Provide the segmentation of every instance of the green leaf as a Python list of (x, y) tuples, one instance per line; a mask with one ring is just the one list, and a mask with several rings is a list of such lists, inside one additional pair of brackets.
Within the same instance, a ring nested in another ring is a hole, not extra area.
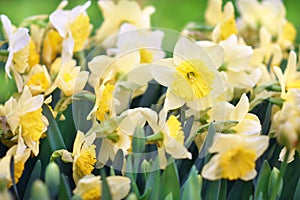
[(295, 193), (293, 199), (294, 200), (299, 200), (300, 198), (300, 179), (299, 177), (298, 181), (295, 191)]
[(156, 200), (158, 199), (160, 194), (158, 191), (160, 191), (160, 183), (161, 185), (160, 178), (160, 172), (159, 159), (157, 158), (153, 163), (151, 167), (151, 169), (148, 173), (148, 177), (146, 181), (145, 191), (144, 194), (148, 192), (148, 191), (150, 192), (149, 199), (150, 200)]
[(59, 192), (58, 199), (71, 199), (71, 193), (72, 195), (70, 188), (67, 178), (65, 175), (61, 174), (60, 177), (60, 183), (61, 183), (59, 188)]
[[(206, 157), (209, 153), (209, 149), (212, 145), (214, 137), (216, 133), (214, 126), (211, 122), (208, 129), (208, 133), (207, 135), (204, 143), (200, 151), (199, 156), (201, 158), (202, 158)], [(205, 164), (207, 161), (206, 159)]]
[(189, 177), (185, 183), (183, 187), (183, 191), (182, 194), (181, 199), (194, 199), (201, 200), (201, 184), (198, 178), (198, 171), (197, 171), (195, 166), (192, 166), (191, 171)]
[(225, 200), (227, 195), (227, 180), (221, 180), (221, 184), (219, 196), (219, 200)]
[(47, 139), (50, 145), (51, 151), (53, 151), (61, 149), (66, 149), (65, 142), (64, 144), (63, 138), (56, 122), (50, 110), (47, 105), (43, 105), (43, 114), (47, 117), (49, 124), (47, 131)]
[(269, 180), (268, 191), (268, 195), (271, 196), (273, 191), (273, 190), (277, 189), (274, 187), (276, 186), (276, 182), (279, 181), (279, 186), (276, 191), (277, 191), (276, 197), (280, 197), (283, 185), (283, 180), (278, 169), (275, 167), (274, 167), (271, 172)]
[(134, 174), (132, 159), (133, 161), (133, 157), (132, 154), (128, 156), (126, 164), (126, 171), (125, 176), (130, 178), (131, 180), (131, 191), (137, 195), (138, 197), (139, 199), (140, 197), (140, 193), (138, 187), (136, 183), (136, 178)]
[(172, 193), (173, 199), (178, 200), (180, 199), (180, 186), (178, 172), (174, 161), (171, 157), (168, 162), (168, 164), (165, 170), (162, 175), (161, 182), (162, 183), (161, 187), (161, 191), (160, 198), (165, 198), (171, 193)]
[(217, 180), (215, 181), (208, 181), (206, 186), (205, 195), (204, 193), (205, 198), (203, 199), (207, 199), (211, 200), (215, 199), (219, 199), (221, 186), (221, 180)]
[(136, 127), (133, 137), (132, 142), (132, 152), (137, 153), (143, 153), (145, 149), (145, 136), (144, 129), (141, 127)]
[(101, 171), (102, 187), (102, 194), (101, 199), (112, 199), (112, 197), (109, 186), (108, 185), (106, 178), (106, 176), (103, 170)]
[(118, 149), (118, 150), (115, 156), (112, 166), (115, 170), (121, 171), (123, 166), (124, 158), (124, 154), (122, 149)]
[(241, 199), (242, 191), (243, 193), (243, 188), (245, 184), (245, 182), (240, 180), (236, 180), (238, 181), (235, 181), (233, 185), (228, 194), (227, 199), (237, 200)]
[(30, 195), (30, 190), (34, 181), (41, 178), (40, 175), (41, 177), (41, 162), (39, 159), (35, 164), (30, 176), (27, 183), (24, 195), (23, 194), (23, 199), (29, 199)]
[(255, 186), (255, 190), (254, 199), (257, 199), (259, 196), (261, 192), (263, 196), (262, 197), (263, 199), (267, 199), (268, 197), (268, 190), (269, 178), (271, 173), (271, 169), (269, 165), (267, 160), (265, 160), (259, 172), (258, 178), (257, 182)]

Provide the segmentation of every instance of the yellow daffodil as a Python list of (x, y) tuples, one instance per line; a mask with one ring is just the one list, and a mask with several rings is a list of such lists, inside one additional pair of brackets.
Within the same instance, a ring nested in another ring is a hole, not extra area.
[(24, 77), (25, 83), (29, 88), (32, 94), (35, 95), (42, 93), (45, 93), (49, 88), (51, 84), (51, 79), (49, 75), (49, 73), (46, 67), (47, 66), (37, 64), (33, 67), (32, 68), (29, 74), (29, 75)]
[[(15, 70), (19, 73), (24, 73), (27, 68), (26, 61), (27, 63), (28, 55), (23, 51), (27, 51), (25, 49), (30, 40), (29, 34), (28, 33), (28, 29), (24, 28), (18, 28), (18, 29), (14, 31), (14, 28), (11, 23), (7, 16), (3, 15), (1, 15), (1, 19), (3, 27), (3, 30), (8, 41), (8, 49), (9, 53), (5, 66), (5, 70), (8, 76), (11, 77), (10, 72), (11, 70)], [(22, 62), (25, 58), (26, 62)]]
[(38, 155), (39, 151), (39, 141), (43, 133), (45, 133), (47, 129), (48, 121), (46, 117), (42, 115), (42, 106), (44, 99), (43, 95), (32, 96), (31, 92), (27, 86), (25, 86), (23, 91), (19, 99), (17, 100), (12, 97), (5, 103), (4, 107), (2, 107), (1, 111), (5, 117), (13, 134), (19, 136), (17, 137), (22, 137), (26, 145), (30, 148), (34, 155)]
[(196, 110), (204, 109), (210, 106), (212, 102), (212, 100), (216, 98), (225, 91), (223, 81), (219, 72), (217, 71), (218, 65), (222, 64), (224, 54), (222, 50), (217, 54), (212, 50), (208, 51), (199, 45), (185, 38), (181, 38), (177, 43), (175, 47), (172, 59), (159, 60), (152, 65), (151, 73), (155, 80), (164, 86), (168, 87), (167, 99), (168, 103), (174, 106), (165, 109), (174, 109), (180, 107), (185, 103)]
[(281, 45), (282, 49), (294, 49), (294, 47), (293, 46), (297, 35), (297, 31), (295, 27), (290, 21), (286, 20), (279, 32), (278, 41), (279, 44)]
[[(76, 187), (73, 192), (75, 193), (73, 194), (79, 195), (83, 200), (100, 199), (102, 195), (102, 185), (101, 176), (88, 175), (79, 180), (79, 181)], [(113, 200), (120, 200), (125, 198), (128, 194), (130, 190), (130, 180), (128, 177), (118, 176), (108, 176), (110, 177), (106, 177), (106, 180), (110, 190), (111, 195)]]
[(80, 131), (78, 131), (74, 142), (73, 148), (73, 152), (71, 153), (66, 150), (59, 150), (55, 153), (61, 156), (63, 161), (66, 162), (72, 162), (73, 164), (72, 171), (73, 169), (73, 179), (76, 184), (77, 184), (80, 179), (86, 175), (87, 175), (91, 174), (94, 168), (94, 166), (96, 162), (96, 147), (93, 143), (96, 137), (94, 133), (88, 136), (86, 136)]
[(51, 70), (54, 75), (59, 69), (59, 72), (54, 82), (49, 90), (47, 90), (46, 94), (47, 94), (51, 93), (57, 86), (63, 92), (65, 96), (71, 96), (76, 93), (80, 91), (84, 88), (86, 83), (88, 79), (88, 74), (90, 74), (86, 71), (80, 71), (81, 67), (79, 66), (75, 66), (76, 62), (72, 60), (70, 60), (66, 63), (63, 64), (63, 63), (59, 58), (56, 63), (51, 66)]
[(10, 166), (11, 158), (14, 157), (14, 173), (15, 183), (19, 183), (18, 182), (22, 175), (25, 167), (25, 164), (29, 157), (31, 152), (29, 148), (27, 148), (23, 141), (22, 137), (19, 137), (18, 142), (18, 144), (13, 146), (7, 151), (5, 156), (1, 159), (0, 160), (0, 174), (4, 176), (7, 179), (8, 187), (12, 186), (12, 182), (10, 170)]
[[(50, 21), (55, 28), (63, 39), (62, 46), (62, 62), (65, 63), (69, 61), (72, 57), (74, 52), (80, 51), (83, 49), (86, 42), (90, 34), (92, 26), (91, 26), (89, 17), (86, 13), (86, 9), (90, 6), (91, 2), (87, 1), (84, 5), (80, 6), (76, 6), (76, 7), (69, 11), (59, 9), (52, 13), (49, 17)], [(52, 40), (55, 41), (57, 40)]]
[(101, 10), (104, 18), (104, 22), (102, 23), (100, 27), (97, 31), (96, 36), (97, 41), (102, 41), (109, 36), (118, 32), (120, 28), (123, 23), (128, 23), (134, 25), (139, 28), (150, 28), (150, 15), (155, 11), (154, 7), (150, 6), (146, 7), (142, 10), (139, 4), (135, 1), (123, 0), (120, 1), (116, 4), (110, 0), (109, 1), (105, 0), (99, 0), (98, 3)]
[(211, 180), (217, 180), (222, 178), (232, 180), (243, 179), (241, 180), (247, 181), (253, 179), (257, 173), (255, 169), (255, 162), (263, 153), (267, 149), (269, 141), (268, 136), (257, 135), (253, 135), (249, 136), (248, 135), (226, 134), (219, 134), (215, 136), (215, 140), (212, 146), (209, 150), (210, 153), (215, 153), (207, 164), (203, 167), (201, 175), (205, 178)]

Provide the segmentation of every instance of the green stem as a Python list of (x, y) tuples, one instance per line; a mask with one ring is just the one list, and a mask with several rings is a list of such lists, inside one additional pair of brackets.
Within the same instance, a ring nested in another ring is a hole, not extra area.
[(281, 164), (279, 176), (277, 180), (276, 181), (274, 189), (272, 192), (270, 199), (271, 200), (276, 200), (277, 194), (280, 186), (281, 178), (283, 179), (283, 177), (285, 173), (287, 165), (287, 162), (290, 152), (291, 151), (287, 150), (282, 164)]

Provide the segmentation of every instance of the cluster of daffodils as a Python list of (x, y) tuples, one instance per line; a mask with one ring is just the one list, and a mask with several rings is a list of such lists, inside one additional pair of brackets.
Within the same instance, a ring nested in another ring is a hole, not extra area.
[[(0, 104), (0, 176), (6, 180), (6, 188), (12, 188), (23, 178), (23, 182), (30, 178), (22, 176), (27, 170), (27, 160), (47, 158), (49, 162), (58, 162), (62, 171), (67, 167), (71, 172), (62, 176), (73, 195), (85, 199), (96, 199), (101, 198), (124, 199), (130, 192), (142, 199), (138, 190), (149, 187), (150, 182), (137, 186), (141, 182), (146, 180), (151, 170), (169, 170), (170, 162), (176, 162), (179, 170), (183, 162), (194, 163), (203, 179), (209, 181), (225, 179), (232, 181), (240, 179), (246, 181), (254, 179), (257, 175), (263, 160), (274, 157), (285, 164), (293, 161), (296, 153), (300, 151), (300, 76), (295, 49), (296, 30), (292, 23), (286, 19), (286, 11), (282, 2), (275, 0), (237, 0), (235, 7), (231, 1), (223, 5), (222, 0), (209, 0), (205, 15), (205, 24), (189, 23), (181, 33), (164, 29), (151, 28), (150, 16), (156, 11), (151, 5), (143, 8), (136, 1), (122, 0), (116, 2), (109, 0), (99, 0), (98, 4), (104, 19), (99, 28), (93, 28), (86, 10), (92, 5), (89, 1), (70, 10), (65, 9), (68, 1), (63, 1), (52, 14), (27, 18), (16, 28), (5, 14), (0, 16), (5, 37), (2, 42), (1, 53), (5, 78), (13, 81), (16, 87), (10, 98)], [(60, 124), (74, 120), (78, 130), (61, 129)], [(268, 154), (274, 142), (282, 151), (272, 156)], [(73, 106), (79, 101), (87, 102), (88, 106)], [(66, 146), (66, 139), (75, 138), (70, 146)], [(58, 193), (48, 188), (52, 199)], [(145, 172), (143, 178), (131, 174)], [(52, 153), (43, 152), (49, 144)], [(172, 42), (167, 42), (169, 34), (174, 36)], [(73, 116), (68, 114), (70, 106), (73, 110)], [(149, 195), (145, 190), (144, 199)], [(83, 128), (80, 121), (86, 123)]]

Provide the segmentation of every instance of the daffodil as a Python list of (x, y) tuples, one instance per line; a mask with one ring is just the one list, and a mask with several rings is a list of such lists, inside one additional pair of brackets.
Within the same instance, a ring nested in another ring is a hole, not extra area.
[(95, 133), (88, 135), (90, 136), (86, 136), (80, 131), (78, 131), (74, 142), (73, 148), (73, 152), (71, 153), (66, 150), (59, 150), (55, 152), (54, 153), (55, 156), (59, 155), (62, 159), (65, 162), (69, 162), (73, 163), (72, 167), (73, 173), (73, 180), (77, 185), (78, 181), (86, 175), (90, 175), (92, 172), (94, 168), (94, 166), (96, 162), (96, 146), (93, 144), (96, 137)]
[(12, 97), (7, 101), (3, 107), (1, 107), (1, 113), (6, 119), (13, 134), (18, 137), (22, 137), (25, 143), (30, 149), (34, 155), (38, 155), (39, 151), (39, 141), (43, 134), (47, 129), (48, 121), (46, 117), (42, 113), (42, 106), (44, 99), (43, 95), (32, 96), (32, 95), (28, 87), (29, 86), (25, 86), (23, 91), (21, 95), (18, 100), (17, 100)]
[(4, 176), (7, 179), (8, 187), (12, 187), (12, 182), (10, 170), (10, 166), (11, 158), (14, 157), (14, 180), (17, 184), (22, 175), (25, 167), (25, 164), (29, 157), (31, 152), (29, 148), (27, 148), (23, 141), (22, 137), (19, 137), (18, 142), (18, 144), (13, 146), (7, 151), (5, 156), (1, 159), (0, 160), (0, 174)]
[(275, 66), (274, 67), (274, 71), (280, 83), (281, 87), (281, 97), (284, 98), (285, 98), (285, 94), (287, 89), (288, 90), (292, 88), (296, 88), (300, 89), (300, 72), (297, 71), (297, 56), (295, 52), (293, 51), (291, 51), (289, 55), (289, 56), (286, 68), (283, 74), (282, 71), (279, 67)]
[(300, 135), (299, 129), (300, 115), (300, 88), (291, 88), (285, 93), (284, 98), (285, 100), (281, 109), (274, 114), (273, 120), (275, 135), (274, 135), (277, 139), (277, 141), (285, 146), (281, 151), (279, 159), (283, 161), (287, 151), (288, 149), (290, 153), (288, 158), (288, 162), (293, 161), (296, 149), (300, 153), (300, 145), (299, 141)]
[(161, 50), (164, 33), (159, 30), (151, 31), (148, 29), (139, 29), (133, 25), (125, 23), (121, 26), (116, 45), (118, 47), (115, 49), (108, 49), (109, 52), (114, 52), (118, 55), (120, 55), (133, 52), (133, 51), (137, 51), (140, 59), (139, 63), (150, 63), (156, 60), (164, 57), (165, 53)]
[[(285, 8), (282, 2), (281, 1), (273, 0), (264, 0), (260, 2), (257, 0), (238, 0), (237, 3), (237, 7), (239, 12), (241, 16), (240, 29), (244, 29), (248, 27), (250, 27), (253, 29), (258, 30), (261, 26), (266, 27), (266, 28), (273, 36), (277, 36), (279, 31), (283, 24), (285, 20), (285, 17), (286, 13)], [(276, 21), (276, 23), (272, 22)]]
[(155, 80), (164, 86), (168, 87), (167, 98), (168, 110), (177, 108), (181, 106), (185, 103), (196, 110), (204, 109), (210, 106), (213, 100), (217, 98), (225, 91), (221, 76), (217, 69), (222, 63), (224, 54), (221, 49), (217, 55), (213, 49), (209, 51), (192, 41), (182, 37), (177, 43), (174, 49), (173, 58), (160, 60), (151, 65), (152, 67), (151, 73)]
[(29, 88), (32, 94), (35, 95), (42, 93), (45, 93), (49, 88), (51, 84), (51, 79), (49, 75), (49, 73), (46, 67), (47, 66), (37, 64), (33, 67), (28, 75), (24, 77), (25, 81), (25, 83)]
[(91, 26), (89, 18), (86, 13), (86, 9), (90, 6), (91, 2), (87, 1), (83, 6), (77, 6), (71, 10), (67, 11), (59, 9), (53, 12), (49, 17), (50, 21), (55, 28), (63, 39), (62, 46), (62, 62), (65, 63), (69, 61), (72, 57), (74, 52), (81, 51), (84, 47), (85, 43), (86, 43), (91, 31), (92, 26)]
[[(100, 199), (102, 195), (102, 185), (101, 176), (88, 175), (79, 180), (79, 181), (76, 187), (73, 192), (74, 192), (74, 194), (78, 195), (84, 200), (96, 199)], [(128, 177), (118, 176), (108, 176), (110, 177), (106, 177), (106, 180), (113, 200), (117, 200), (124, 199), (128, 194), (130, 190), (130, 180)]]
[(124, 0), (119, 1), (117, 4), (110, 0), (109, 1), (105, 0), (99, 0), (98, 3), (101, 10), (104, 18), (104, 22), (102, 23), (100, 27), (97, 31), (96, 36), (97, 41), (102, 41), (109, 36), (118, 32), (120, 28), (123, 23), (128, 23), (133, 25), (139, 28), (150, 28), (150, 16), (155, 10), (153, 6), (148, 6), (142, 9), (138, 3), (134, 1)]
[[(24, 28), (19, 28), (15, 30), (7, 16), (3, 15), (1, 15), (1, 19), (3, 27), (3, 30), (8, 41), (8, 49), (9, 53), (5, 66), (5, 70), (8, 76), (11, 77), (10, 72), (11, 70), (15, 71), (19, 73), (24, 73), (27, 67), (26, 63), (28, 54), (24, 55), (24, 53), (25, 49), (30, 40), (30, 37), (28, 33), (28, 29)], [(21, 63), (25, 58), (26, 62), (21, 64)]]
[(204, 178), (211, 180), (216, 180), (224, 178), (224, 179), (233, 180), (241, 179), (245, 181), (251, 180), (255, 177), (257, 173), (255, 169), (256, 164), (255, 162), (264, 152), (268, 146), (269, 140), (268, 136), (258, 135), (254, 135), (250, 136), (248, 135), (226, 134), (217, 134), (211, 147), (208, 152), (214, 154), (210, 160), (203, 168), (201, 173)]
[(59, 72), (54, 82), (51, 86), (47, 91), (46, 94), (50, 93), (57, 87), (62, 91), (65, 96), (71, 96), (76, 93), (80, 91), (84, 88), (86, 83), (88, 79), (88, 74), (90, 74), (86, 71), (81, 71), (80, 72), (81, 68), (80, 66), (75, 66), (76, 62), (70, 59), (67, 63), (63, 63), (59, 58), (56, 63), (51, 66), (51, 69), (55, 75), (55, 72), (59, 71)]
[[(234, 7), (232, 3), (233, 2), (227, 2), (224, 7), (224, 10), (221, 15), (220, 20), (216, 26), (215, 27), (212, 33), (212, 37), (213, 41), (217, 42), (220, 41), (227, 39), (229, 37), (234, 34), (237, 34), (238, 32), (236, 25), (234, 11)], [(214, 16), (214, 13), (211, 13), (212, 16)]]
[(278, 42), (282, 48), (283, 49), (291, 49), (295, 48), (293, 46), (297, 35), (297, 31), (295, 27), (290, 21), (286, 20), (279, 32), (278, 38)]

